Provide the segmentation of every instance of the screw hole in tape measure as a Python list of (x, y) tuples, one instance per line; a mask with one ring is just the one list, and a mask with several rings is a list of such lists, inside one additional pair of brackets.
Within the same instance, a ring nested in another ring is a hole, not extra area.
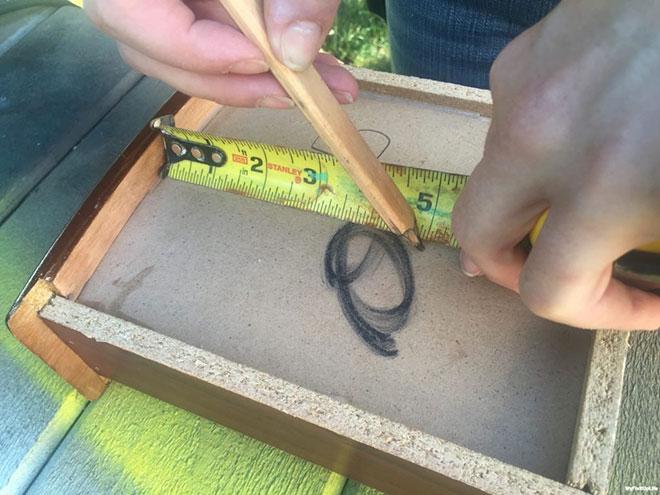
[[(386, 230), (387, 226), (335, 157), (328, 154), (206, 134), (174, 127), (172, 115), (154, 119), (152, 126), (160, 131), (163, 137), (167, 159), (162, 175), (173, 179), (336, 218), (340, 220)], [(383, 165), (415, 213), (418, 233), (423, 242), (437, 242), (454, 247), (459, 247), (451, 229), (451, 215), (454, 205), (469, 177), (459, 174), (388, 164)], [(615, 265), (615, 274), (627, 283), (651, 290), (660, 289), (660, 243), (654, 243), (640, 251), (632, 251), (619, 259)], [(535, 238), (542, 224), (542, 219), (531, 235)]]

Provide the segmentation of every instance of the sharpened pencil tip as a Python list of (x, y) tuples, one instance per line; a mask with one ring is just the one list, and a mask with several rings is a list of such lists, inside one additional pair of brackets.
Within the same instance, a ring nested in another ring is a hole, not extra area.
[(407, 230), (403, 235), (410, 243), (411, 245), (415, 247), (422, 252), (424, 250), (424, 246), (421, 240), (418, 235), (418, 234), (415, 228)]

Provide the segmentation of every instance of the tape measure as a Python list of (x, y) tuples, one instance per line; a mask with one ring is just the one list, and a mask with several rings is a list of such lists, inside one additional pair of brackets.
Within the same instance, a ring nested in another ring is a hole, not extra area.
[[(153, 120), (152, 126), (160, 130), (163, 135), (168, 163), (163, 170), (164, 175), (173, 179), (328, 216), (344, 221), (388, 230), (386, 225), (338, 161), (329, 154), (215, 136), (174, 127), (172, 117), (168, 116)], [(388, 164), (383, 164), (386, 170), (415, 212), (419, 236), (423, 241), (440, 243), (454, 247), (458, 245), (451, 229), (451, 214), (457, 199), (469, 178), (463, 175)], [(660, 290), (660, 244), (653, 243), (622, 256), (614, 265), (615, 276), (629, 284), (649, 290)], [(545, 216), (542, 216), (530, 236), (533, 241), (542, 227)]]
[[(166, 176), (173, 179), (324, 215), (345, 221), (388, 230), (386, 225), (335, 157), (324, 153), (283, 147), (243, 140), (219, 137), (173, 127), (167, 117), (154, 120), (152, 125), (161, 131), (164, 138), (167, 157)], [(458, 196), (467, 182), (467, 176), (423, 169), (384, 164), (386, 170), (415, 212), (419, 236), (423, 241), (436, 242), (459, 247), (451, 231), (451, 213)]]

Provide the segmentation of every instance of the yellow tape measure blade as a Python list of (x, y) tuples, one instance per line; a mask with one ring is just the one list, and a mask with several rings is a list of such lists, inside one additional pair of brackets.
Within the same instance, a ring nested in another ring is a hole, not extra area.
[[(242, 140), (213, 136), (158, 124), (164, 136), (169, 165), (168, 177), (219, 190), (234, 192), (244, 196), (337, 218), (341, 220), (387, 230), (387, 226), (345, 170), (333, 156), (327, 154)], [(454, 205), (467, 180), (465, 176), (436, 171), (385, 164), (385, 168), (415, 213), (418, 232), (422, 240), (458, 246), (451, 230), (451, 214)]]

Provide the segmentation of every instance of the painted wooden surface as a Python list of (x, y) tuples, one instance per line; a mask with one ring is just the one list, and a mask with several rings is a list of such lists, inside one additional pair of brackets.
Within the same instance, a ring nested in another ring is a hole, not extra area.
[[(4, 41), (5, 49), (0, 59), (0, 128), (11, 130), (3, 138), (4, 143), (11, 142), (0, 147), (0, 161), (4, 180), (0, 182), (0, 221), (10, 213), (39, 180), (52, 170), (69, 150), (92, 127), (139, 81), (141, 76), (122, 64), (113, 43), (100, 37), (77, 8), (68, 6), (62, 8), (33, 11), (23, 19), (23, 25), (38, 21), (27, 31), (18, 30)], [(20, 14), (20, 10), (10, 14), (14, 18)]]
[[(163, 85), (147, 80), (118, 94), (115, 83), (127, 76), (137, 82), (142, 78), (121, 64), (110, 42), (97, 35), (77, 11), (69, 7), (60, 13), (54, 8), (35, 8), (15, 11), (0, 17), (0, 79), (0, 134), (4, 143), (0, 157), (0, 186), (2, 205), (0, 209), (0, 311), (3, 323), (0, 329), (0, 470), (0, 485), (17, 492), (30, 482), (87, 403), (45, 365), (17, 342), (4, 325), (4, 316), (34, 269), (92, 187), (122, 149), (171, 91)], [(75, 44), (77, 35), (91, 51), (103, 57), (104, 64), (98, 64), (94, 71), (73, 62), (80, 57), (70, 53), (61, 59), (52, 56), (56, 45), (64, 49)], [(58, 167), (44, 179), (44, 149), (58, 151), (60, 157), (51, 164)], [(49, 66), (44, 58), (48, 52), (51, 62), (61, 61), (68, 70), (66, 75), (47, 77), (57, 63)], [(80, 122), (78, 112), (85, 107), (86, 127), (77, 134), (63, 131)], [(74, 104), (76, 86), (70, 81), (81, 81), (80, 91), (85, 96)], [(54, 46), (45, 42), (64, 30), (66, 35)], [(15, 110), (28, 96), (32, 101), (27, 112)], [(49, 113), (51, 101), (55, 112), (64, 104), (70, 106), (65, 112)], [(110, 83), (98, 85), (94, 78), (107, 76)], [(105, 115), (105, 121), (87, 133)], [(103, 92), (115, 95), (106, 99)], [(87, 79), (80, 73), (88, 73), (91, 79)], [(95, 105), (95, 99), (101, 100), (101, 106)], [(3, 223), (1, 218), (13, 212)], [(91, 89), (96, 84), (100, 92)]]
[(332, 480), (329, 471), (292, 456), (245, 436), (118, 384), (113, 383), (99, 400), (90, 404), (31, 488), (30, 493), (250, 493), (310, 494), (322, 492), (325, 484)]
[[(35, 46), (36, 39), (43, 39), (44, 29), (58, 10), (51, 7), (12, 11), (0, 17), (0, 132), (3, 144), (0, 154), (0, 314), (3, 318), (28, 277), (68, 219), (73, 214), (84, 194), (85, 182), (50, 182), (51, 186), (34, 192), (7, 221), (1, 221), (35, 186), (45, 171), (36, 149), (45, 144), (53, 144), (58, 140), (48, 125), (28, 126), (30, 114), (37, 112), (38, 100), (33, 101), (31, 113), (18, 113), (15, 108), (36, 93), (24, 89), (38, 90), (50, 82), (39, 73), (37, 66), (44, 63), (43, 57), (32, 57), (31, 52), (44, 50)], [(0, 487), (12, 479), (26, 480), (31, 476), (26, 467), (40, 465), (53, 443), (41, 442), (42, 447), (35, 447), (38, 438), (46, 431), (48, 439), (63, 435), (86, 403), (44, 365), (21, 346), (2, 324), (0, 331), (0, 451)], [(68, 118), (64, 114), (59, 123), (64, 124)], [(41, 119), (49, 116), (39, 111)], [(55, 88), (45, 92), (52, 96)], [(104, 171), (97, 168), (96, 177)], [(40, 74), (44, 80), (36, 82)], [(9, 1), (2, 8), (8, 8)], [(129, 73), (125, 68), (120, 72)]]
[[(610, 486), (610, 494), (629, 493), (658, 493), (660, 489), (660, 332), (638, 333), (631, 336), (631, 348), (629, 352), (624, 383), (622, 408), (614, 466), (614, 473)], [(634, 492), (625, 489), (632, 486), (643, 487), (655, 487), (655, 490)]]

